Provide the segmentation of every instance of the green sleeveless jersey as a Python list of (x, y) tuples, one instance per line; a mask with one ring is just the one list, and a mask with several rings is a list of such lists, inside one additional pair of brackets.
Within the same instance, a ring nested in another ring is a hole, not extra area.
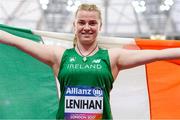
[(70, 49), (67, 49), (64, 53), (61, 62), (58, 78), (60, 85), (60, 89), (61, 95), (59, 103), (59, 108), (57, 114), (57, 119), (69, 119), (67, 120), (78, 119), (88, 120), (97, 119), (112, 119), (112, 118), (109, 99), (109, 94), (112, 88), (113, 81), (113, 77), (111, 71), (110, 63), (109, 58), (108, 51), (100, 48), (93, 56), (88, 56), (86, 61), (83, 61), (83, 57), (78, 54), (75, 50), (74, 48)]

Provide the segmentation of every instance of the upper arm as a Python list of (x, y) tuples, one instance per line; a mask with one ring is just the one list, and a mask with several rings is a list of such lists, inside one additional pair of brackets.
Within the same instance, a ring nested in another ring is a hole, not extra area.
[(0, 31), (1, 35), (1, 38), (0, 42), (6, 44), (13, 46), (28, 54), (42, 62), (52, 67), (56, 66), (60, 64), (61, 57), (65, 49), (59, 46), (46, 45), (35, 42), (31, 40), (16, 36), (3, 31), (4, 32)]
[(37, 43), (33, 41), (27, 40), (23, 40), (26, 42), (23, 44), (17, 45), (16, 47), (20, 49), (33, 57), (46, 64), (52, 67), (55, 65), (60, 63), (61, 57), (65, 49), (59, 46), (52, 45), (48, 45)]
[(32, 43), (35, 45), (30, 45), (32, 46), (28, 48), (30, 49), (26, 48), (22, 48), (24, 52), (28, 53), (28, 54), (42, 62), (50, 66), (53, 70), (56, 76), (58, 73), (61, 61), (61, 59), (65, 50), (66, 49), (60, 46), (54, 45), (48, 45), (36, 43)]
[(158, 60), (159, 60), (160, 56), (160, 51), (156, 50), (122, 50), (124, 49), (120, 50), (122, 52), (118, 54), (117, 64), (121, 69), (125, 69), (134, 67), (148, 63)]
[(119, 49), (119, 52), (117, 54), (118, 57), (117, 62), (118, 67), (122, 68), (120, 69), (125, 69), (129, 68), (134, 67), (148, 63), (160, 60), (177, 59), (179, 59), (180, 57), (180, 48), (168, 48), (170, 49), (156, 50), (131, 50)]
[[(179, 51), (179, 49), (172, 49), (156, 50), (130, 50), (118, 48), (116, 48), (111, 50), (111, 55), (113, 59), (112, 60), (116, 65), (119, 70), (126, 69), (134, 67), (148, 63), (153, 62), (159, 60), (170, 59), (179, 58), (180, 56), (180, 54), (177, 54), (177, 51)], [(174, 53), (176, 54), (173, 54)]]

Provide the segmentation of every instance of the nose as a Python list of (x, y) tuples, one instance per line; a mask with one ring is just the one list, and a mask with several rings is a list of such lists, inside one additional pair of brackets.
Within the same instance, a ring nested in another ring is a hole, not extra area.
[(84, 30), (90, 30), (90, 26), (88, 23), (86, 25), (85, 23)]

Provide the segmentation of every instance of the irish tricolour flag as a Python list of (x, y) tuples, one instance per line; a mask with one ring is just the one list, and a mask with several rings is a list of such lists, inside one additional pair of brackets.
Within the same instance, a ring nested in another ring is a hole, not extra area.
[[(118, 76), (117, 80), (115, 80), (113, 89), (111, 92), (111, 102), (113, 117), (115, 119), (164, 119), (180, 119), (180, 93), (179, 95), (180, 87), (180, 60), (168, 60), (164, 61), (159, 61), (133, 68), (121, 71)], [(55, 118), (55, 114), (57, 110), (58, 104), (57, 100), (58, 98), (57, 91), (53, 74), (50, 68), (25, 54), (19, 51), (15, 48), (0, 44), (0, 108), (0, 119), (7, 118), (17, 118), (15, 119), (24, 118)], [(180, 41), (174, 40), (156, 40), (138, 39), (130, 38), (108, 37), (100, 36), (98, 39), (100, 46), (108, 48), (113, 47), (121, 47), (127, 49), (137, 49), (141, 50), (146, 49), (163, 49), (167, 48), (180, 47)], [(73, 34), (63, 33), (57, 33), (33, 30), (32, 31), (3, 25), (0, 25), (0, 29), (4, 30), (18, 36), (34, 40), (43, 44), (53, 44), (60, 45), (67, 48), (72, 47)]]

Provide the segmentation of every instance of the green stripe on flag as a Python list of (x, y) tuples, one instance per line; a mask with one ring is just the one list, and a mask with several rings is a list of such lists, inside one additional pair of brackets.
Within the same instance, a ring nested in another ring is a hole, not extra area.
[[(47, 65), (41, 62), (27, 54), (19, 50), (15, 47), (7, 46), (9, 45), (0, 44), (0, 119), (56, 119), (56, 114), (58, 107), (58, 100), (55, 81), (53, 72), (51, 68)], [(36, 40), (36, 41), (40, 40), (40, 37), (34, 35), (28, 30), (1, 25), (0, 24), (0, 29), (4, 30), (9, 31), (13, 34)]]
[[(36, 41), (41, 41), (42, 40), (41, 37), (32, 33), (32, 31), (28, 29), (19, 28), (5, 25), (4, 24), (0, 24), (0, 30), (3, 30), (17, 36), (29, 39)], [(33, 34), (33, 36), (31, 35)]]

